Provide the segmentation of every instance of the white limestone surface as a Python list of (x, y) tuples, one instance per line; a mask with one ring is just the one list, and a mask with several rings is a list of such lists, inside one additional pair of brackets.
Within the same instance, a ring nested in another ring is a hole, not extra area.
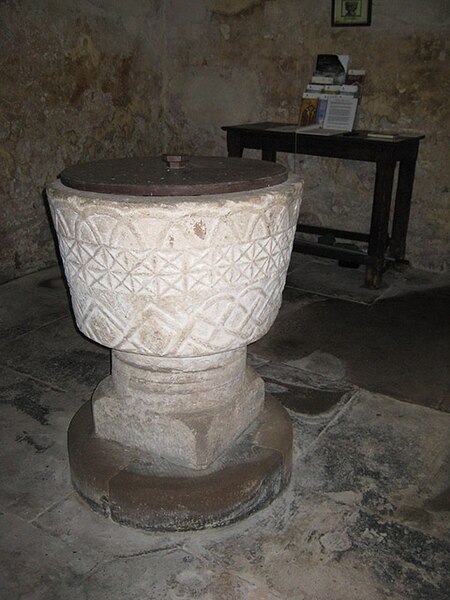
[(101, 382), (94, 393), (92, 404), (96, 435), (132, 447), (161, 456), (173, 463), (195, 469), (205, 469), (229, 447), (258, 416), (264, 402), (264, 382), (251, 367), (246, 367), (246, 347), (206, 357), (174, 358), (143, 357), (135, 354), (113, 351), (112, 362), (112, 375)]
[(258, 339), (268, 331), (278, 312), (291, 252), (300, 204), (302, 184), (297, 176), (293, 175), (284, 183), (263, 190), (196, 197), (140, 197), (99, 194), (70, 189), (58, 181), (50, 185), (47, 191), (78, 327), (88, 337), (110, 348), (147, 355), (175, 357), (202, 356), (239, 348)]

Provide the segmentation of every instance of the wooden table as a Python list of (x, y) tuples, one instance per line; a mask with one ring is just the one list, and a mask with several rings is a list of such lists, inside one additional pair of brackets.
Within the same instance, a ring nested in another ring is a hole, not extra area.
[[(381, 285), (383, 271), (389, 262), (405, 262), (405, 250), (416, 161), (420, 140), (425, 136), (398, 136), (392, 140), (368, 138), (365, 130), (329, 136), (305, 134), (274, 129), (287, 124), (270, 122), (258, 123), (222, 127), (227, 133), (227, 143), (228, 155), (234, 157), (242, 157), (244, 148), (262, 150), (262, 160), (275, 161), (277, 152), (283, 152), (362, 161), (376, 163), (376, 174), (369, 233), (365, 233), (313, 226), (299, 223), (297, 227), (298, 232), (322, 235), (328, 233), (336, 238), (367, 243), (367, 251), (359, 251), (300, 240), (297, 235), (293, 250), (301, 252), (358, 264), (366, 265), (365, 285), (376, 289)], [(394, 175), (398, 163), (398, 177), (391, 231), (389, 227)]]

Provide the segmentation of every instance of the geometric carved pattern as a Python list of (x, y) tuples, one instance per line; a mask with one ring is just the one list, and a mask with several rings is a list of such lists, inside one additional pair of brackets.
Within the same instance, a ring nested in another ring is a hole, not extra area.
[(69, 190), (57, 182), (49, 190), (49, 199), (78, 326), (87, 336), (107, 346), (120, 350), (162, 356), (198, 356), (237, 348), (257, 339), (269, 329), (279, 309), (296, 226), (300, 200), (300, 184), (290, 182), (276, 187), (283, 191), (256, 191), (239, 194), (226, 194), (217, 199), (191, 202), (173, 202), (169, 207), (154, 199), (144, 202), (94, 201), (91, 194)]
[(265, 278), (274, 276), (288, 265), (291, 251), (290, 240), (285, 231), (272, 236), (244, 243), (223, 247), (210, 247), (205, 249), (173, 250), (126, 251), (105, 246), (86, 243), (60, 235), (59, 240), (66, 270), (69, 279), (77, 278), (79, 282), (94, 290), (113, 290), (117, 292), (138, 294), (151, 291), (154, 296), (159, 299), (198, 290), (227, 289), (235, 284), (246, 285)]

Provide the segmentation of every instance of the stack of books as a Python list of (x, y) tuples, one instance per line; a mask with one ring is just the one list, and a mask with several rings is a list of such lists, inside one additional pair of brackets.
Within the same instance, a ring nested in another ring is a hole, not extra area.
[(317, 129), (322, 129), (324, 134), (336, 132), (351, 131), (355, 122), (356, 110), (362, 94), (362, 88), (365, 76), (365, 70), (350, 70), (350, 55), (317, 55), (316, 67), (314, 73), (303, 94), (300, 108), (298, 124), (301, 129), (306, 128), (303, 132), (318, 133)]

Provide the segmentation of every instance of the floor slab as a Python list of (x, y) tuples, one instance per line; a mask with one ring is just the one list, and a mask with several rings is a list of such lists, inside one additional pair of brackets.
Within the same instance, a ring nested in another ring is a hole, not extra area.
[[(240, 523), (221, 529), (179, 534), (151, 534), (121, 527), (94, 514), (72, 494), (37, 519), (33, 524), (68, 547), (95, 553), (98, 565), (74, 588), (60, 579), (57, 589), (67, 597), (136, 599), (147, 590), (148, 598), (234, 598), (238, 599), (258, 598), (321, 600), (402, 598), (444, 600), (447, 596), (448, 545), (446, 523), (442, 511), (431, 508), (430, 500), (440, 494), (446, 485), (446, 455), (450, 416), (367, 392), (358, 392), (329, 424), (314, 436), (307, 447), (300, 451), (298, 438), (293, 477), (289, 488), (268, 507)], [(423, 512), (419, 521), (403, 510), (412, 503)], [(301, 429), (296, 422), (294, 435), (301, 438)]]
[(71, 314), (68, 299), (68, 292), (59, 267), (53, 267), (1, 285), (0, 322), (0, 346), (43, 325), (56, 321)]
[(350, 384), (434, 408), (450, 411), (450, 343), (450, 321), (448, 317), (449, 300), (444, 289), (410, 293), (392, 297), (368, 306), (339, 299), (305, 302), (304, 298), (288, 293), (290, 301), (285, 302), (275, 323), (267, 335), (249, 348), (251, 352), (266, 360), (289, 364), (306, 358), (318, 352), (330, 355), (342, 364), (345, 371), (344, 379)]
[(71, 316), (67, 316), (44, 325), (17, 338), (0, 349), (0, 363), (11, 370), (41, 382), (46, 385), (60, 391), (71, 392), (78, 397), (80, 401), (89, 399), (95, 386), (110, 373), (110, 354), (109, 350), (89, 340), (78, 331)]
[(370, 289), (365, 286), (364, 279), (365, 268), (362, 264), (356, 268), (351, 268), (340, 266), (337, 260), (327, 259), (293, 252), (288, 273), (287, 286), (312, 294), (319, 294), (326, 297), (343, 299), (348, 301), (370, 305), (379, 300), (412, 292), (422, 292), (432, 289), (450, 288), (450, 275), (434, 273), (416, 269), (405, 265), (391, 265), (383, 275), (382, 283), (379, 289)]
[(448, 600), (450, 507), (448, 503), (450, 415), (445, 413), (447, 348), (444, 318), (448, 293), (442, 288), (395, 294), (370, 303), (356, 302), (293, 288), (287, 290), (279, 319), (266, 337), (250, 347), (250, 363), (263, 375), (271, 392), (288, 407), (294, 426), (294, 467), (290, 485), (269, 506), (232, 526), (189, 533), (150, 533), (123, 527), (95, 514), (71, 489), (66, 449), (66, 432), (71, 416), (109, 370), (109, 353), (78, 333), (68, 312), (67, 299), (54, 299), (60, 313), (48, 312), (52, 302), (41, 295), (62, 291), (48, 271), (0, 287), (0, 306), (4, 289), (9, 306), (25, 298), (22, 308), (12, 311), (0, 355), (0, 552), (2, 561), (0, 597), (31, 600), (104, 600), (180, 599), (283, 600)]

